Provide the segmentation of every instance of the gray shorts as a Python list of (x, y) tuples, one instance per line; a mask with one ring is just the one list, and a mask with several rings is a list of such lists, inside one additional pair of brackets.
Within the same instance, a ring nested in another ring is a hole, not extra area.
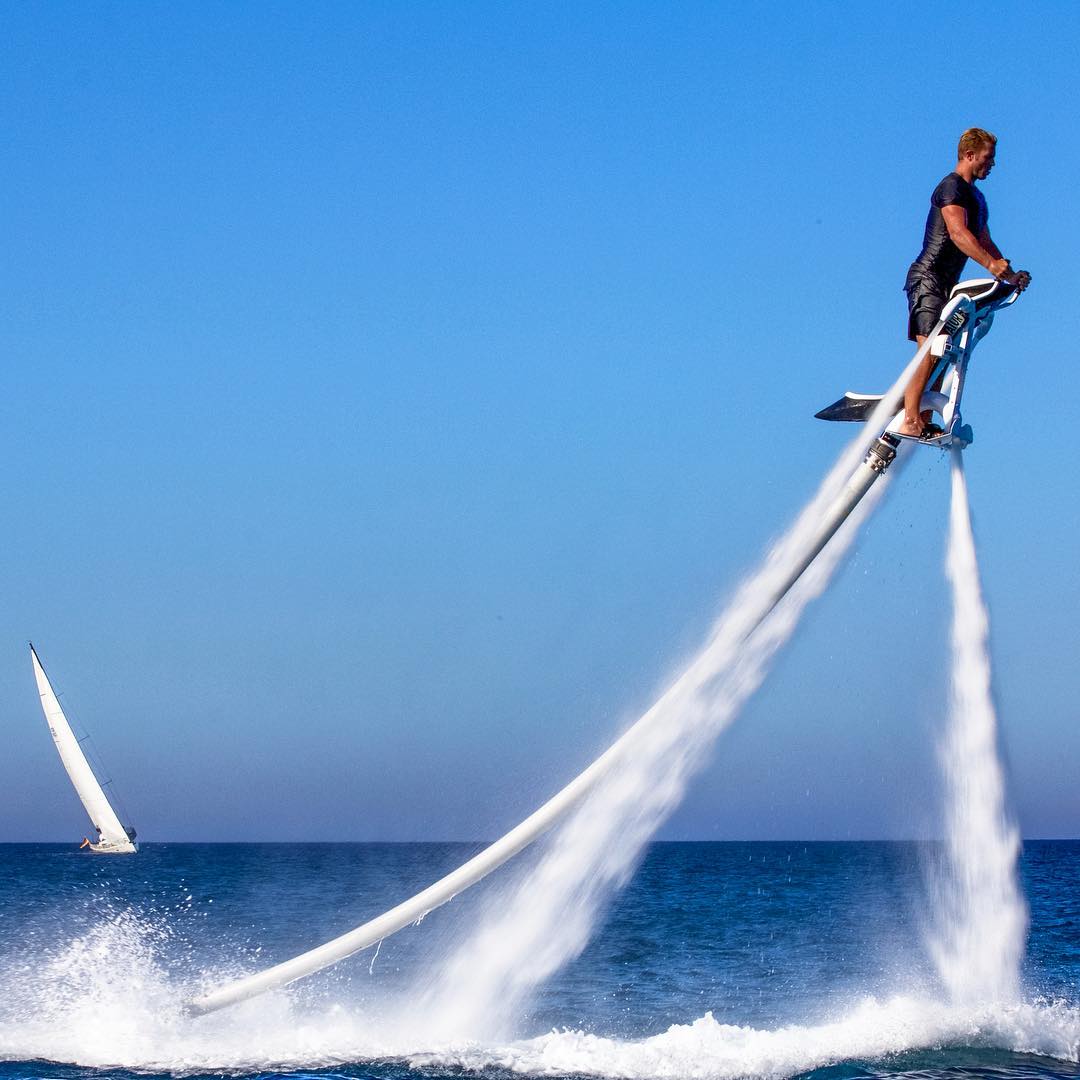
[(948, 299), (946, 293), (937, 283), (923, 279), (914, 283), (907, 290), (909, 311), (908, 332), (909, 340), (916, 341), (917, 336), (928, 337), (936, 326)]

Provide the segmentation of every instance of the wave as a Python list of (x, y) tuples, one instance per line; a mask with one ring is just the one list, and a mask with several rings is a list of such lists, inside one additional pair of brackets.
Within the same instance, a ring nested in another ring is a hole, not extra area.
[(845, 1062), (873, 1062), (919, 1050), (963, 1048), (998, 1049), (1076, 1063), (1080, 1025), (1080, 1009), (1063, 1003), (1031, 1004), (951, 1010), (938, 1001), (899, 997), (883, 1002), (869, 997), (838, 1019), (815, 1026), (789, 1025), (770, 1031), (721, 1023), (709, 1012), (691, 1024), (673, 1026), (662, 1034), (640, 1040), (613, 1040), (577, 1031), (554, 1032), (536, 1039), (497, 1048), (471, 1047), (454, 1054), (438, 1053), (410, 1056), (411, 1064), (469, 1069), (505, 1068), (523, 1075), (583, 1074), (620, 1080), (638, 1080), (694, 1077), (700, 1080), (732, 1080), (745, 1077), (779, 1080)]
[[(876, 1061), (914, 1051), (969, 1047), (1035, 1055), (1063, 1062), (1080, 1062), (1080, 1008), (1073, 1002), (1040, 1000), (973, 1007), (951, 1006), (929, 997), (863, 998), (819, 1022), (766, 1029), (722, 1023), (711, 1012), (648, 1037), (627, 1040), (580, 1030), (552, 1031), (537, 1037), (497, 1043), (432, 1036), (417, 996), (382, 1000), (377, 1007), (341, 1000), (340, 988), (276, 992), (221, 1013), (195, 1018), (184, 1013), (183, 1002), (194, 988), (174, 971), (176, 944), (166, 923), (117, 910), (99, 926), (30, 963), (5, 960), (0, 968), (0, 1062), (49, 1061), (90, 1068), (114, 1068), (179, 1075), (209, 1072), (248, 1073), (339, 1068), (357, 1063), (398, 1062), (412, 1069), (492, 1071), (528, 1076), (576, 1074), (624, 1080), (677, 1077), (717, 1080), (739, 1077), (779, 1080), (840, 1063)], [(237, 973), (217, 970), (204, 974), (208, 984)]]

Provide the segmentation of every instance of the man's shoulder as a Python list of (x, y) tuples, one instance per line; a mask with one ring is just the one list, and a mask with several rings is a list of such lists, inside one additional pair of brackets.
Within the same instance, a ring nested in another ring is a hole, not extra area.
[(940, 208), (947, 205), (966, 204), (976, 197), (976, 189), (956, 172), (951, 172), (942, 179), (934, 190), (931, 200), (934, 206)]

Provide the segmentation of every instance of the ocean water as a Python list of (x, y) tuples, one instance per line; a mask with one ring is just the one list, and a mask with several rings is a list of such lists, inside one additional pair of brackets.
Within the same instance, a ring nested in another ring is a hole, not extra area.
[(182, 1007), (190, 995), (300, 952), (382, 911), (451, 869), (480, 848), (463, 844), (146, 845), (136, 857), (94, 857), (61, 845), (0, 845), (0, 1077), (301, 1076), (372, 1078), (583, 1076), (630, 1078), (849, 1077), (1080, 1077), (1080, 841), (1028, 841), (1019, 864), (1031, 921), (1018, 994), (1007, 1000), (952, 1000), (933, 960), (935, 877), (943, 849), (904, 843), (660, 843), (649, 846), (628, 885), (615, 896), (584, 950), (539, 987), (512, 1017), (492, 1016), (492, 1027), (448, 1032), (427, 991), (481, 923), (496, 917), (513, 879), (522, 880), (529, 864), (508, 868), (386, 942), (301, 983), (206, 1017), (191, 1017)]

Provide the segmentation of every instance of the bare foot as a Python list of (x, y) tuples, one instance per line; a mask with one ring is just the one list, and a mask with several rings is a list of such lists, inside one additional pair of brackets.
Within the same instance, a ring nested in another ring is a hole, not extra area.
[(921, 417), (913, 419), (906, 416), (899, 429), (900, 434), (918, 438), (923, 434), (925, 424)]

